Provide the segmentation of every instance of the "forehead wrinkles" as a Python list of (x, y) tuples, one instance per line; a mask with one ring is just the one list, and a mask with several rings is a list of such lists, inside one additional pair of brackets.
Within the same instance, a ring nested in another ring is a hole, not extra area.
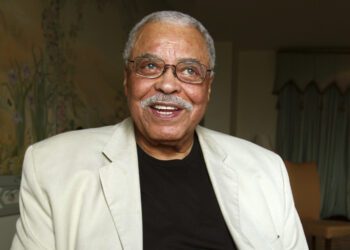
[(151, 36), (148, 34), (144, 35), (142, 34), (137, 40), (134, 47), (133, 52), (144, 53), (149, 53), (147, 52), (155, 53), (159, 55), (166, 56), (170, 58), (176, 58), (177, 51), (183, 50), (189, 52), (192, 50), (191, 45), (187, 38), (185, 39), (182, 37), (170, 37), (166, 35), (164, 37), (160, 36), (152, 40)]
[(164, 51), (167, 57), (172, 59), (176, 59), (177, 58), (176, 55), (176, 51), (175, 46), (177, 45), (175, 41), (165, 41), (163, 45), (164, 47)]

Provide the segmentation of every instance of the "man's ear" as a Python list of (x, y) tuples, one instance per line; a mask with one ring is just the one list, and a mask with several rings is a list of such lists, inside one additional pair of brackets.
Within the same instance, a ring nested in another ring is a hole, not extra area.
[(128, 92), (127, 79), (128, 74), (127, 69), (124, 69), (124, 77), (123, 82), (124, 92), (125, 96), (128, 96)]
[(212, 83), (214, 79), (214, 75), (212, 75), (209, 80), (208, 87), (208, 98), (207, 96), (209, 102), (210, 99), (211, 91), (211, 89)]

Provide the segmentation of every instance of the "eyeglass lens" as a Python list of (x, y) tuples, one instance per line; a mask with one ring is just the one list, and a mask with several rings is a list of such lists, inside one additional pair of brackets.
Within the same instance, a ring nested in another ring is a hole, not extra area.
[(176, 65), (166, 65), (164, 61), (160, 59), (152, 58), (145, 58), (141, 57), (135, 59), (135, 69), (136, 73), (142, 76), (149, 78), (156, 78), (161, 76), (165, 72), (167, 67), (175, 67), (175, 74), (177, 78), (181, 81), (188, 83), (202, 83), (206, 76), (207, 71), (205, 66), (199, 63), (190, 61), (191, 62), (181, 62)]

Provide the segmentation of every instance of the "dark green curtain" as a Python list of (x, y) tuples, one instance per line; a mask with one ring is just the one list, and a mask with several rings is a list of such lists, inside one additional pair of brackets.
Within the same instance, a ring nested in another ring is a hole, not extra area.
[(320, 175), (322, 200), (321, 209), (321, 216), (323, 218), (335, 215), (342, 215), (350, 218), (350, 105), (350, 91), (342, 93), (335, 84), (331, 84), (321, 92), (313, 81), (305, 89), (301, 90), (293, 82), (289, 82), (280, 89), (278, 95), (278, 116), (276, 149), (283, 159), (295, 162), (303, 162), (316, 161), (318, 164), (318, 170)]

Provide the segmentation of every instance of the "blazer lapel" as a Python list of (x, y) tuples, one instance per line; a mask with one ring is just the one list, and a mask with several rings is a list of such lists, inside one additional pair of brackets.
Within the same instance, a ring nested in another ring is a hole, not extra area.
[(143, 242), (142, 223), (141, 198), (139, 181), (138, 162), (137, 151), (132, 121), (128, 119), (117, 126), (116, 130), (110, 141), (106, 146), (103, 152), (106, 158), (107, 164), (100, 169), (100, 177), (104, 194), (116, 227), (122, 246), (124, 250), (141, 250)]
[(219, 205), (228, 228), (237, 246), (241, 249), (254, 249), (253, 244), (245, 235), (242, 231), (239, 199), (240, 190), (238, 173), (231, 167), (228, 164), (235, 162), (218, 143), (206, 134), (206, 129), (198, 126), (197, 132), (207, 168)]

